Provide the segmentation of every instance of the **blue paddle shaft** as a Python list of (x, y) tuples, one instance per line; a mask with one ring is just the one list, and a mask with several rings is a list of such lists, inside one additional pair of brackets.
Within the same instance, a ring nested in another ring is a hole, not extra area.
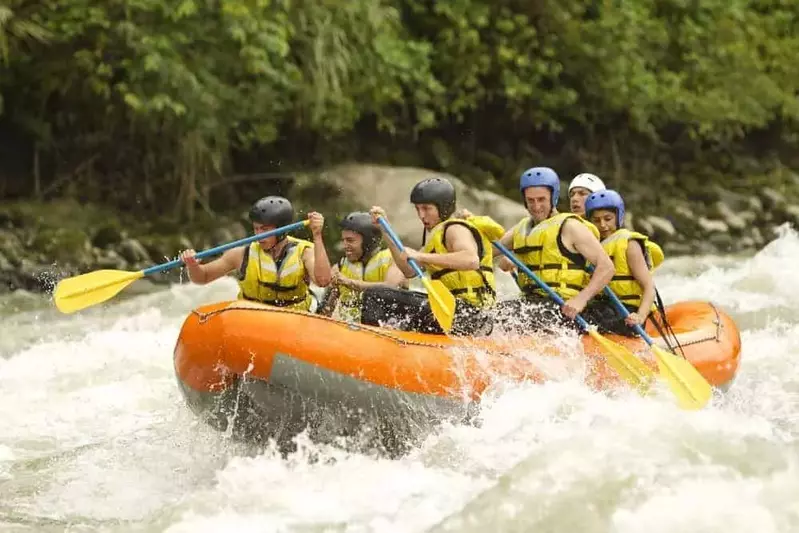
[[(377, 218), (381, 225), (400, 252), (404, 252), (404, 247), (400, 240), (388, 223), (382, 216)], [(408, 258), (407, 261), (408, 263), (414, 271), (420, 278), (423, 277), (423, 273), (421, 269), (415, 260)]]
[[(604, 289), (604, 293), (608, 296), (615, 306), (625, 319), (630, 315), (630, 313), (620, 300), (610, 288), (607, 285)], [(651, 338), (639, 324), (634, 324), (633, 329), (651, 346), (654, 342)], [(587, 270), (593, 274), (594, 269), (593, 265), (587, 265)]]
[[(565, 302), (560, 296), (540, 279), (509, 250), (497, 240), (492, 243), (507, 257), (512, 261), (517, 268), (533, 280), (537, 284), (557, 303), (562, 306)], [(576, 321), (580, 327), (587, 330), (589, 327), (586, 321), (578, 314), (575, 318)]]
[[(247, 237), (222, 245), (197, 253), (195, 257), (199, 259), (219, 254), (230, 249), (246, 244), (257, 241), (276, 235), (299, 229), (305, 225), (307, 221), (302, 221)], [(142, 271), (142, 275), (146, 276), (167, 270), (183, 264), (182, 259), (176, 259), (169, 262), (150, 267)]]

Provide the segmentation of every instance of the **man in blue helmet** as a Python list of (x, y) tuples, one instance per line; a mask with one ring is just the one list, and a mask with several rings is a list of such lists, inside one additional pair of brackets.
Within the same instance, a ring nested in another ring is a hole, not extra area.
[[(533, 314), (534, 326), (545, 329), (560, 325), (577, 326), (572, 320), (563, 320), (563, 316), (572, 319), (584, 310), (589, 301), (609, 283), (614, 273), (613, 263), (600, 244), (597, 228), (574, 213), (558, 213), (557, 206), (560, 190), (560, 180), (555, 171), (547, 167), (534, 167), (523, 172), (520, 177), (520, 193), (530, 216), (523, 219), (502, 237), (501, 242), (508, 248), (545, 283), (566, 302), (560, 308), (562, 315), (552, 312), (555, 305), (543, 289), (522, 272), (518, 273), (517, 282), (524, 296), (522, 301), (503, 302), (503, 314), (507, 308), (515, 316)], [(586, 261), (596, 266), (591, 276), (585, 271)], [(501, 253), (495, 248), (495, 256)]]

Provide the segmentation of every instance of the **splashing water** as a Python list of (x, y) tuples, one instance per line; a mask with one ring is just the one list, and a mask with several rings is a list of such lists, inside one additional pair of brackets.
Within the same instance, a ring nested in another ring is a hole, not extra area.
[(793, 260), (799, 256), (799, 235), (785, 227), (776, 239), (752, 258), (697, 257), (668, 260), (655, 277), (666, 303), (695, 298), (711, 300), (732, 314), (742, 330), (742, 366), (735, 384), (723, 401), (700, 412), (680, 411), (671, 401), (640, 398), (632, 393), (610, 396), (590, 391), (576, 379), (538, 385), (508, 385), (491, 391), (485, 399), (481, 426), (446, 425), (406, 456), (395, 460), (356, 454), (300, 440), (299, 450), (286, 460), (273, 450), (255, 451), (233, 443), (196, 420), (183, 403), (172, 369), (172, 351), (183, 317), (196, 305), (235, 297), (235, 286), (229, 279), (204, 287), (182, 285), (155, 293), (126, 298), (71, 316), (58, 315), (47, 301), (18, 293), (3, 300), (3, 331), (0, 342), (0, 531), (314, 531), (447, 532), (517, 531), (769, 533), (799, 531), (799, 358), (799, 303), (790, 289), (799, 276)]

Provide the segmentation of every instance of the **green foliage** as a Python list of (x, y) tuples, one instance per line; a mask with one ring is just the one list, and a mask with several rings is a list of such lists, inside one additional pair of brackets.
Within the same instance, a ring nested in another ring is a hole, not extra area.
[[(585, 165), (585, 149), (607, 168), (609, 146), (629, 158), (634, 146), (650, 146), (650, 152), (674, 149), (672, 160), (714, 151), (745, 153), (749, 137), (774, 131), (778, 142), (794, 148), (797, 137), (799, 77), (799, 10), (787, 0), (249, 0), (107, 0), (7, 0), (0, 8), (0, 115), (35, 146), (35, 156), (47, 162), (44, 182), (31, 189), (66, 193), (89, 189), (101, 199), (160, 205), (167, 199), (177, 215), (191, 216), (197, 205), (207, 208), (210, 183), (231, 169), (233, 151), (256, 153), (279, 143), (318, 141), (348, 146), (354, 136), (368, 145), (372, 132), (412, 146), (423, 132), (448, 140), (458, 153), (452, 164), (500, 153), (528, 159), (538, 152), (533, 136), (542, 131), (556, 136), (554, 154)], [(473, 144), (465, 153), (461, 141), (468, 127)]]

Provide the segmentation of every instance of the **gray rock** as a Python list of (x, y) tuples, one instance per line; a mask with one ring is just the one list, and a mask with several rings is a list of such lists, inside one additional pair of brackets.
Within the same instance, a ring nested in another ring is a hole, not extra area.
[(750, 195), (748, 198), (748, 207), (757, 214), (761, 214), (764, 210), (763, 203), (760, 198), (754, 195)]
[(107, 250), (103, 250), (96, 261), (97, 267), (105, 269), (110, 269), (125, 270), (128, 266), (124, 258), (112, 248)]
[(733, 247), (733, 240), (732, 236), (728, 233), (715, 232), (709, 235), (708, 240), (711, 244), (715, 246), (718, 251), (725, 253), (727, 253), (731, 251)]
[(662, 236), (666, 236), (671, 237), (675, 236), (677, 232), (673, 224), (668, 220), (664, 218), (657, 216), (648, 216), (647, 220), (653, 228), (655, 234)]
[(648, 236), (652, 236), (655, 231), (653, 225), (644, 217), (638, 217), (635, 221), (635, 226), (636, 230), (641, 232)]
[(743, 210), (738, 213), (738, 215), (744, 222), (746, 226), (751, 226), (757, 220), (758, 216), (754, 211), (748, 210)]
[(689, 255), (694, 253), (694, 249), (691, 244), (687, 243), (683, 243), (669, 241), (663, 244), (664, 254), (668, 257), (685, 255)]
[(755, 239), (751, 236), (743, 236), (739, 241), (739, 248), (744, 251), (748, 251), (752, 250), (757, 249), (757, 243)]
[(730, 191), (727, 189), (718, 185), (714, 185), (713, 188), (719, 202), (725, 204), (734, 210), (741, 210), (750, 207), (749, 202), (751, 196)]
[[(398, 167), (358, 164), (347, 164), (331, 168), (322, 173), (320, 177), (338, 188), (356, 204), (367, 208), (376, 205), (382, 206), (386, 211), (392, 226), (406, 245), (416, 247), (421, 244), (422, 228), (413, 206), (409, 201), (409, 195), (412, 188), (418, 181), (431, 177), (443, 177), (451, 181), (456, 189), (459, 208), (465, 208), (477, 215), (489, 215), (508, 230), (522, 218), (529, 216), (525, 208), (521, 203), (491, 192), (469, 188), (462, 180), (451, 175), (414, 167)], [(567, 209), (565, 202), (561, 202), (562, 209)]]
[(11, 263), (5, 256), (1, 251), (0, 254), (0, 272), (13, 270), (14, 266)]
[(19, 265), (24, 256), (24, 248), (22, 243), (18, 236), (11, 230), (0, 229), (0, 251), (12, 265), (17, 266)]
[(91, 240), (92, 245), (99, 248), (105, 248), (119, 244), (125, 237), (120, 227), (116, 225), (110, 224), (99, 228)]
[(791, 222), (795, 227), (799, 228), (799, 205), (787, 205), (784, 210), (787, 217), (787, 221)]
[(756, 227), (752, 227), (750, 231), (750, 235), (754, 242), (756, 246), (760, 247), (766, 243), (765, 239), (762, 233), (760, 228)]
[(783, 195), (774, 189), (765, 186), (760, 192), (760, 197), (763, 201), (764, 209), (781, 209), (786, 203)]
[(626, 211), (625, 214), (623, 227), (627, 229), (632, 231), (636, 231), (635, 220), (635, 215), (630, 211)]
[(131, 263), (136, 263), (150, 260), (149, 254), (143, 245), (137, 239), (125, 239), (120, 244), (118, 248), (118, 253), (126, 260)]
[(717, 202), (714, 207), (720, 218), (729, 228), (740, 232), (747, 227), (747, 222), (724, 202)]
[(726, 223), (720, 220), (714, 220), (703, 217), (699, 217), (698, 224), (702, 231), (709, 234), (720, 233), (726, 234), (729, 232), (729, 228)]

